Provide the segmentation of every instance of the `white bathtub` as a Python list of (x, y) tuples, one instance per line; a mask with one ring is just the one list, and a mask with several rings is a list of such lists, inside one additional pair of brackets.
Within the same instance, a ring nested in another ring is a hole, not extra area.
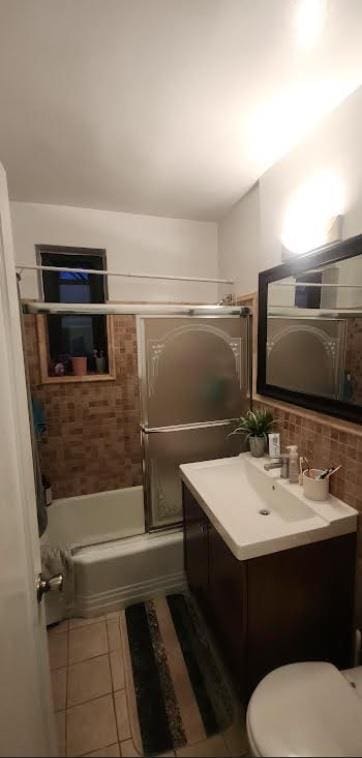
[(135, 487), (83, 496), (55, 500), (48, 510), (48, 527), (41, 543), (72, 549), (75, 586), (74, 601), (71, 608), (65, 609), (62, 595), (48, 595), (46, 599), (47, 621), (53, 623), (62, 619), (67, 613), (76, 616), (92, 617), (115, 610), (138, 600), (146, 599), (154, 594), (182, 590), (185, 585), (183, 565), (183, 536), (181, 530), (149, 534), (145, 534), (143, 495), (143, 487)]
[(144, 514), (143, 487), (138, 486), (67, 498), (56, 499), (48, 510), (48, 516), (47, 541), (52, 544), (57, 544), (75, 547), (87, 546), (144, 533), (145, 529)]

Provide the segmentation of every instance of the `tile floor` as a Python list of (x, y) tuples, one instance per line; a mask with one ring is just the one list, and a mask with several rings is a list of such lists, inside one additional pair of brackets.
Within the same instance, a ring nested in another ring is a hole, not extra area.
[[(125, 684), (125, 667), (122, 654), (119, 613), (113, 613), (106, 616), (89, 619), (74, 619), (63, 622), (48, 631), (49, 654), (53, 691), (53, 697), (58, 735), (59, 756), (63, 757), (88, 756), (117, 756), (130, 757), (139, 755), (132, 740)], [(180, 749), (166, 755), (212, 758), (234, 756), (238, 758), (247, 752), (245, 730), (241, 722), (232, 726), (226, 731), (197, 744)]]

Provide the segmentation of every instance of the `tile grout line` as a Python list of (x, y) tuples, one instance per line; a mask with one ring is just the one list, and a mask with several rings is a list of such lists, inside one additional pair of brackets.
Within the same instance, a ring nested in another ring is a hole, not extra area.
[[(116, 743), (114, 742), (109, 743), (100, 748), (96, 749), (96, 751), (90, 751), (91, 753), (93, 752), (97, 752), (103, 750), (116, 744), (120, 745), (121, 744), (119, 740), (118, 739)], [(89, 755), (89, 750), (88, 752), (80, 754), (77, 758), (85, 758), (83, 757)]]
[(112, 696), (118, 692), (122, 692), (125, 690), (123, 689), (119, 689), (114, 691), (112, 690), (101, 695), (98, 695), (94, 697), (88, 699), (88, 700), (77, 703), (73, 705), (69, 705), (66, 710), (71, 710), (95, 701), (109, 696)]

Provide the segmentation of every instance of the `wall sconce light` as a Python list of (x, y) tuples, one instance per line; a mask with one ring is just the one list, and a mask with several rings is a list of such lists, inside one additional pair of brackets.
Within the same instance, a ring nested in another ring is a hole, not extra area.
[(287, 207), (281, 238), (282, 244), (282, 255), (283, 259), (292, 255), (306, 253), (312, 250), (342, 239), (344, 200), (344, 188), (342, 183), (336, 175), (330, 172), (324, 172), (317, 175), (300, 186), (292, 196)]

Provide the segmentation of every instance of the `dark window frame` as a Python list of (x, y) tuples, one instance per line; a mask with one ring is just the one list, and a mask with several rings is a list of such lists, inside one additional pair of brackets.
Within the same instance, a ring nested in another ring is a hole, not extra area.
[[(57, 257), (61, 255), (67, 258), (62, 264), (67, 268), (72, 268), (72, 258), (76, 258), (77, 262), (73, 267), (81, 269), (107, 270), (106, 252), (104, 249), (54, 245), (39, 244), (35, 245), (37, 264), (44, 265), (57, 266)], [(55, 272), (39, 271), (39, 287), (43, 301), (50, 302), (61, 302), (59, 274)], [(53, 315), (47, 317), (48, 345), (48, 359), (53, 362), (55, 354), (64, 355), (61, 351), (54, 350), (54, 344), (62, 343), (62, 316)], [(102, 345), (109, 370), (109, 349), (107, 323), (106, 315), (93, 316), (93, 332), (96, 342)], [(95, 276), (89, 275), (88, 280), (92, 295), (91, 302), (98, 303), (104, 303), (108, 298), (108, 288), (107, 275), (101, 276)], [(83, 259), (82, 266), (79, 259)]]
[[(103, 264), (103, 270), (107, 270), (107, 261), (106, 250), (103, 248), (93, 248), (59, 245), (36, 244), (35, 247), (37, 265), (42, 265), (42, 258), (43, 254), (61, 254), (78, 257), (82, 256), (89, 257), (93, 257), (91, 256), (102, 258)], [(38, 283), (40, 295), (42, 300), (45, 302), (43, 280), (43, 273), (46, 272), (38, 271)], [(104, 300), (100, 300), (99, 302), (107, 302), (109, 297), (108, 290), (108, 278), (105, 274), (101, 279), (102, 279), (104, 293)], [(101, 270), (100, 268), (95, 270)]]

